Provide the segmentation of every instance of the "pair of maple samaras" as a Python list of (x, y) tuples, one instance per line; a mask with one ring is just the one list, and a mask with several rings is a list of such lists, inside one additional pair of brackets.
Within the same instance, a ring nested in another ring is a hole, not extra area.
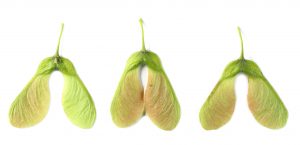
[[(143, 23), (142, 19), (140, 19), (142, 31), (142, 50), (135, 53), (128, 59), (126, 67), (114, 96), (111, 106), (111, 111), (112, 119), (117, 126), (122, 127), (126, 127), (131, 125), (138, 121), (143, 115), (147, 114), (150, 119), (160, 128), (166, 130), (171, 130), (175, 128), (179, 121), (180, 117), (180, 107), (174, 91), (164, 71), (159, 57), (154, 53), (145, 49)], [(62, 103), (66, 114), (72, 123), (82, 128), (91, 128), (95, 122), (96, 116), (96, 110), (91, 96), (78, 75), (71, 61), (66, 58), (59, 56), (59, 47), (64, 24), (62, 28), (57, 48), (56, 54), (43, 60), (40, 65), (35, 75), (18, 96), (12, 105), (9, 113), (10, 121), (13, 126), (21, 128), (33, 126), (41, 121), (46, 115), (48, 111), (50, 99), (49, 84), (49, 78), (52, 72), (56, 70), (60, 71), (63, 75), (64, 79), (64, 85)], [(249, 107), (256, 120), (264, 126), (270, 128), (274, 129), (283, 127), (287, 123), (288, 114), (287, 110), (278, 95), (264, 76), (256, 63), (250, 60), (244, 59), (243, 50), (243, 43), (240, 29), (238, 29), (240, 35), (242, 51), (240, 58), (230, 63), (225, 69), (221, 78), (211, 93), (201, 109), (199, 115), (200, 121), (203, 127), (208, 130), (219, 128), (229, 121), (234, 111), (236, 100), (234, 86), (236, 75), (243, 72), (248, 78), (248, 101)], [(148, 66), (148, 82), (145, 92), (141, 81), (140, 75), (142, 66)]]

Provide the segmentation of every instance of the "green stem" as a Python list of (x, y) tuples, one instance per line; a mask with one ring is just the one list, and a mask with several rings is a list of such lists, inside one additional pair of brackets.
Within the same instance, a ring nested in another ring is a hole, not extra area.
[(236, 28), (238, 29), (239, 37), (240, 37), (241, 49), (241, 54), (240, 59), (244, 59), (244, 49), (243, 44), (242, 33), (240, 27)]
[(57, 47), (55, 56), (59, 57), (59, 51), (60, 43), (62, 35), (64, 28), (64, 23), (61, 24), (61, 29), (59, 38)]
[(141, 17), (139, 20), (139, 22), (141, 27), (142, 33), (142, 51), (146, 51), (144, 39), (144, 34), (143, 21)]

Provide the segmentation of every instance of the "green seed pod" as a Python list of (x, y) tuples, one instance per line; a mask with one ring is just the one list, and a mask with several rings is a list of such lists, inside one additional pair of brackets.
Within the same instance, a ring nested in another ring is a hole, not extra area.
[(264, 76), (259, 67), (254, 61), (244, 59), (243, 42), (240, 29), (239, 27), (238, 30), (240, 35), (242, 51), (240, 58), (236, 60), (231, 62), (225, 69), (223, 73), (221, 78), (202, 107), (199, 114), (200, 121), (203, 128), (209, 130), (218, 129), (229, 121), (234, 111), (235, 104), (236, 100), (234, 88), (234, 83), (236, 76), (240, 73), (244, 73), (248, 78), (248, 105), (253, 115), (258, 122), (264, 126), (268, 128), (275, 129), (284, 127), (287, 121), (288, 116), (288, 112), (283, 103), (280, 99), (278, 95), (271, 85)]
[[(115, 124), (120, 127), (128, 127), (136, 122), (145, 114), (160, 128), (166, 130), (171, 130), (175, 128), (179, 121), (180, 117), (180, 106), (177, 100), (175, 93), (167, 76), (164, 71), (159, 57), (154, 53), (145, 49), (144, 40), (143, 22), (140, 18), (140, 22), (142, 30), (142, 50), (134, 53), (128, 60), (125, 69), (118, 86), (116, 91), (112, 102), (111, 109), (112, 118)], [(140, 79), (141, 69), (144, 65), (148, 67), (148, 81), (147, 86), (145, 92)]]
[(59, 47), (64, 25), (62, 23), (62, 28), (58, 44), (56, 53), (53, 57), (49, 57), (43, 60), (39, 66), (37, 71), (33, 78), (26, 86), (23, 90), (18, 96), (12, 104), (9, 114), (10, 121), (13, 126), (20, 128), (30, 127), (38, 123), (43, 120), (46, 115), (48, 111), (50, 101), (49, 82), (49, 78), (53, 71), (58, 70), (63, 74), (64, 80), (63, 99), (62, 99), (64, 110), (66, 114), (72, 123), (82, 128), (90, 128), (93, 126), (96, 116), (96, 112), (93, 101), (88, 91), (83, 83), (80, 79), (71, 61), (66, 58), (59, 56)]

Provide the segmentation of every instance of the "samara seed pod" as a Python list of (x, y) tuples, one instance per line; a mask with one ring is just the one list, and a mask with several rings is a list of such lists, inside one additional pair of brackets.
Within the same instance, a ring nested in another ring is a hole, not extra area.
[(49, 82), (49, 78), (53, 71), (58, 70), (63, 74), (64, 80), (64, 84), (62, 104), (65, 112), (67, 116), (71, 122), (79, 127), (84, 128), (90, 128), (93, 126), (96, 116), (96, 112), (94, 104), (90, 94), (76, 72), (75, 68), (71, 61), (59, 55), (59, 47), (64, 25), (62, 23), (62, 28), (58, 44), (56, 53), (53, 57), (49, 57), (43, 60), (39, 66), (37, 72), (31, 80), (17, 97), (13, 103), (10, 109), (9, 116), (11, 124), (16, 127), (21, 128), (30, 127), (38, 123), (43, 120), (46, 115), (48, 111), (50, 101)]
[[(174, 91), (169, 80), (162, 67), (160, 59), (157, 54), (145, 49), (144, 40), (143, 22), (140, 18), (140, 22), (142, 30), (142, 50), (134, 53), (128, 60), (125, 69), (118, 86), (116, 91), (112, 102), (111, 109), (112, 118), (115, 124), (120, 127), (127, 127), (135, 123), (145, 114), (151, 119), (153, 123), (163, 130), (171, 130), (175, 128), (179, 121), (180, 117), (180, 106), (178, 102)], [(141, 69), (144, 65), (148, 67), (148, 83), (144, 94), (144, 88), (141, 82), (140, 73), (141, 75)]]
[(238, 29), (240, 36), (242, 50), (240, 58), (228, 64), (223, 73), (221, 78), (202, 107), (199, 114), (200, 121), (204, 129), (210, 130), (219, 128), (228, 122), (233, 114), (236, 100), (234, 87), (234, 83), (236, 76), (240, 73), (244, 73), (248, 78), (248, 105), (253, 115), (258, 122), (264, 126), (268, 128), (275, 129), (284, 127), (287, 121), (288, 117), (288, 112), (275, 90), (264, 76), (259, 67), (254, 61), (248, 60), (244, 58), (243, 43), (240, 28)]

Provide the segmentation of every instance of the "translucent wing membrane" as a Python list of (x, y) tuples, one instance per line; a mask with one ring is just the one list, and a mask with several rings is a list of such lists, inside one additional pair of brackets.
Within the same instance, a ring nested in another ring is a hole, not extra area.
[(180, 106), (176, 98), (176, 96), (170, 83), (167, 77), (163, 72), (159, 72), (155, 71), (150, 68), (148, 68), (148, 82), (145, 94), (145, 106), (146, 112), (150, 119), (160, 128), (166, 130), (170, 130), (174, 129), (179, 121), (180, 117)]
[(10, 121), (12, 125), (19, 128), (23, 128), (32, 126), (40, 122), (46, 115), (48, 111), (50, 101), (49, 84), (49, 80), (50, 74), (45, 74), (47, 75), (36, 75), (27, 85), (18, 96), (12, 104), (9, 114)]
[(129, 126), (133, 124), (138, 120), (140, 119), (144, 112), (144, 101), (143, 97), (144, 91), (140, 78), (140, 67), (138, 67), (128, 71), (125, 71), (120, 81), (111, 106), (111, 110), (112, 118), (115, 124), (120, 127), (125, 127)]
[(209, 130), (217, 129), (219, 128), (228, 122), (231, 118), (234, 111), (236, 99), (235, 95), (234, 86), (235, 77), (230, 78), (226, 79), (220, 81), (215, 87), (206, 101), (202, 107), (200, 111), (200, 121), (204, 129)]
[(96, 110), (91, 96), (83, 83), (77, 75), (68, 75), (64, 74), (64, 85), (62, 102), (63, 104), (64, 110), (67, 116), (71, 121), (74, 124), (82, 128), (91, 128), (93, 125), (95, 121), (96, 117)]
[(287, 121), (288, 115), (287, 109), (285, 107), (283, 103), (280, 99), (278, 95), (269, 82), (264, 78), (258, 77), (259, 78), (249, 76), (248, 79), (249, 83), (248, 90), (248, 104), (251, 111), (257, 121), (264, 126), (273, 129), (280, 128), (284, 127)]

